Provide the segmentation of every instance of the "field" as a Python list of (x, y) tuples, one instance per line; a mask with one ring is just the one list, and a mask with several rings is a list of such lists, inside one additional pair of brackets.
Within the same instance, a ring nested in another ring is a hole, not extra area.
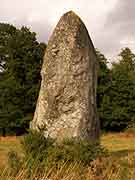
[(120, 153), (125, 152), (129, 153), (131, 152), (135, 152), (135, 134), (125, 133), (111, 133), (109, 134), (103, 135), (101, 138), (101, 144), (111, 152), (114, 153)]
[[(108, 150), (110, 155), (109, 158), (105, 158), (99, 162), (99, 160), (95, 160), (94, 165), (95, 170), (96, 172), (94, 173), (97, 173), (97, 168), (98, 168), (102, 169), (102, 178), (99, 174), (97, 178), (96, 174), (93, 179), (94, 180), (110, 180), (115, 179), (115, 180), (119, 179), (124, 180), (134, 180), (135, 168), (135, 136), (134, 134), (124, 133), (110, 133), (108, 134), (102, 135), (101, 140), (101, 144)], [(1, 169), (8, 164), (8, 152), (12, 150), (14, 150), (19, 153), (20, 152), (21, 152), (20, 138), (14, 137), (4, 137), (6, 138), (1, 137), (0, 140), (0, 169)], [(102, 166), (107, 166), (109, 167), (104, 167), (104, 171)], [(110, 179), (108, 175), (108, 174), (110, 174)], [(104, 177), (106, 176), (107, 178)], [(75, 178), (78, 179), (80, 178)], [(90, 179), (89, 177), (88, 180)]]
[(0, 137), (0, 168), (1, 168), (7, 164), (8, 162), (7, 163), (8, 157), (8, 152), (12, 151), (13, 150), (17, 151), (18, 152), (22, 151), (21, 150), (21, 148), (19, 138), (15, 137), (7, 137), (3, 138), (5, 137)]

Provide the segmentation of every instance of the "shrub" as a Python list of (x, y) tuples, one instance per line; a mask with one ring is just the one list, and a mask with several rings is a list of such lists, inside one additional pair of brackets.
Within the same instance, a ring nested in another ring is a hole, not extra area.
[(49, 138), (45, 138), (43, 134), (44, 133), (42, 133), (35, 131), (30, 131), (29, 134), (27, 134), (22, 138), (21, 143), (23, 151), (27, 159), (27, 156), (30, 157), (34, 158), (38, 156), (39, 158), (39, 155), (43, 155), (44, 153), (44, 156), (47, 152), (48, 148), (49, 148), (54, 145), (54, 140), (53, 140)]
[(68, 166), (72, 164), (80, 163), (81, 165), (86, 167), (86, 166), (90, 164), (90, 162), (98, 156), (104, 153), (104, 149), (100, 146), (99, 142), (95, 142), (95, 143), (87, 141), (77, 140), (73, 138), (74, 139), (66, 139), (61, 142), (58, 142), (54, 140), (49, 138), (45, 138), (42, 132), (41, 133), (33, 131), (28, 133), (30, 134), (25, 135), (21, 141), (22, 147), (24, 154), (23, 162), (26, 164), (26, 167), (29, 177), (36, 171), (38, 174), (42, 174), (53, 167), (54, 171), (57, 170), (65, 164)]

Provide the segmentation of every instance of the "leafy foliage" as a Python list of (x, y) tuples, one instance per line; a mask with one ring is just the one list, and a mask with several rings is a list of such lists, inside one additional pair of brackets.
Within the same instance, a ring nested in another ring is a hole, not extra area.
[(98, 74), (98, 78), (97, 95), (97, 104), (99, 115), (99, 117), (102, 130), (103, 128), (104, 130), (106, 121), (104, 111), (105, 113), (104, 108), (107, 111), (109, 107), (108, 106), (109, 93), (109, 89), (111, 85), (111, 80), (110, 82), (111, 76), (110, 69), (108, 68), (107, 63), (108, 63), (106, 58), (98, 49), (96, 52), (97, 56), (97, 60), (99, 64)]
[[(135, 122), (135, 105), (134, 101), (135, 97), (135, 54), (133, 54), (129, 48), (125, 48), (124, 50), (123, 48), (119, 56), (120, 58), (118, 62), (119, 63), (114, 63), (111, 70), (110, 71), (110, 76), (109, 80), (106, 85), (103, 81), (99, 86), (98, 89), (102, 89), (103, 91), (103, 86), (105, 86), (105, 90), (103, 93), (102, 100), (101, 98), (100, 103), (99, 112), (102, 123), (102, 127), (106, 129), (107, 130), (120, 131), (124, 129), (131, 123)], [(101, 97), (101, 91), (97, 92), (99, 93)], [(104, 81), (107, 77), (103, 77)]]
[(42, 63), (43, 53), (44, 55), (45, 44), (37, 42), (35, 33), (31, 32), (28, 28), (24, 27), (20, 29), (16, 29), (16, 28), (8, 24), (0, 24), (0, 36), (1, 44), (0, 54), (1, 64), (4, 64), (3, 68), (0, 74), (1, 81), (0, 82), (0, 127), (3, 128), (9, 129), (14, 131), (18, 131), (19, 134), (20, 129), (24, 131), (28, 128), (29, 122), (32, 118), (34, 111), (40, 84), (40, 71)]

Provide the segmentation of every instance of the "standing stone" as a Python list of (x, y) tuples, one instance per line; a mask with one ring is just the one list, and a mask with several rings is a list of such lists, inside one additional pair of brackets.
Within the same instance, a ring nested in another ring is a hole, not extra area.
[(75, 137), (80, 139), (91, 140), (96, 140), (99, 136), (99, 123), (97, 115), (96, 100), (97, 69), (96, 53), (94, 47), (90, 38), (87, 30), (85, 26), (81, 20), (74, 12), (70, 11), (62, 16), (52, 35), (50, 39), (45, 53), (44, 60), (41, 72), (42, 79), (41, 86), (38, 99), (33, 121), (31, 123), (31, 128), (44, 131), (45, 136), (48, 137), (59, 139)]

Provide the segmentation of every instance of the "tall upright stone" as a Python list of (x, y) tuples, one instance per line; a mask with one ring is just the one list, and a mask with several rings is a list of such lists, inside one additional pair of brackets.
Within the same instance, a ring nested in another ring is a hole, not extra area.
[(33, 121), (31, 123), (31, 129), (43, 130), (46, 137), (50, 136), (48, 137), (59, 139), (75, 137), (81, 139), (94, 140), (99, 137), (99, 123), (97, 115), (96, 100), (97, 69), (96, 53), (94, 47), (90, 38), (87, 30), (85, 26), (81, 20), (74, 12), (70, 11), (62, 16), (55, 29), (50, 39), (45, 53), (44, 60), (41, 72), (42, 79), (41, 86), (38, 99)]

